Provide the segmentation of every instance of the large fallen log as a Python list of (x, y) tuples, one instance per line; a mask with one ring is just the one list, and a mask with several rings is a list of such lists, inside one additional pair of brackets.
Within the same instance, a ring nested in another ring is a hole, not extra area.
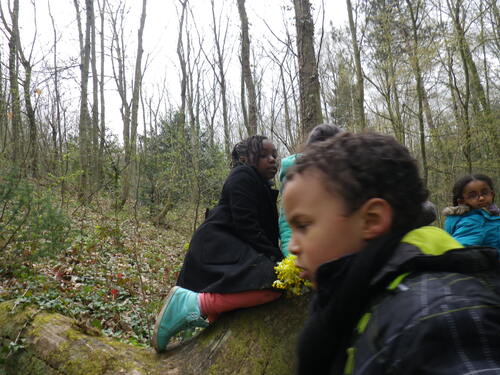
[(33, 375), (100, 375), (123, 374), (135, 375), (234, 374), (293, 374), (295, 365), (295, 346), (298, 333), (306, 316), (308, 296), (285, 298), (263, 306), (236, 311), (222, 315), (218, 321), (190, 340), (160, 355), (156, 354), (152, 349), (128, 345), (80, 328), (74, 320), (56, 313), (39, 312), (32, 307), (21, 308), (8, 301), (0, 304), (0, 336), (4, 349), (11, 343), (23, 343), (21, 350), (0, 353), (0, 374)]

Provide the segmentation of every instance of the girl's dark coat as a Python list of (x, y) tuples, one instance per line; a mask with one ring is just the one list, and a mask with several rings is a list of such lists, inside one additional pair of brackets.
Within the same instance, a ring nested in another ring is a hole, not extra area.
[(176, 285), (198, 292), (229, 293), (270, 288), (275, 278), (274, 266), (282, 257), (279, 247), (278, 215), (276, 205), (277, 191), (270, 188), (269, 184), (258, 173), (254, 167), (243, 165), (233, 169), (224, 184), (219, 202), (193, 236)]

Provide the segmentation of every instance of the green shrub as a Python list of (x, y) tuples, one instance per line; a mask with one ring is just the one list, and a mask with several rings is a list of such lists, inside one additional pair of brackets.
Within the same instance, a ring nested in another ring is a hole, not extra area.
[(4, 272), (7, 268), (10, 272), (23, 263), (35, 261), (41, 257), (54, 256), (65, 248), (70, 226), (68, 221), (52, 200), (52, 191), (37, 190), (34, 185), (22, 177), (14, 170), (0, 170), (0, 250), (4, 259)]

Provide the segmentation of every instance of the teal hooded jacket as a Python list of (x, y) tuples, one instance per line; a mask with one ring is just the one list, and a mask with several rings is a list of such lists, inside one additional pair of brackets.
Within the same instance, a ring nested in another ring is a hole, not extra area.
[[(285, 257), (289, 255), (288, 244), (291, 238), (292, 231), (286, 219), (285, 215), (282, 204), (279, 211), (279, 220), (280, 242), (280, 248), (282, 253)], [(287, 170), (295, 164), (297, 158), (301, 154), (293, 154), (281, 160), (281, 165), (279, 173), (280, 187), (280, 191), (282, 194), (286, 180), (286, 176)]]
[(486, 209), (478, 209), (468, 210), (463, 206), (447, 207), (443, 212), (446, 217), (444, 229), (459, 242), (464, 246), (484, 246), (495, 247), (500, 253), (500, 216), (490, 214)]

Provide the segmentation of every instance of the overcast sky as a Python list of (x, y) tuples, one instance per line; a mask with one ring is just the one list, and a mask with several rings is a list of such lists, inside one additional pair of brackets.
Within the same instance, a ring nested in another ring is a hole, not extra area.
[[(144, 61), (148, 61), (148, 68), (144, 77), (143, 87), (145, 91), (151, 93), (155, 90), (154, 86), (164, 79), (168, 82), (170, 100), (176, 104), (179, 88), (179, 72), (176, 51), (179, 17), (179, 0), (148, 0), (146, 22), (144, 34)], [(60, 57), (79, 57), (78, 38), (74, 5), (72, 0), (36, 0), (36, 47), (34, 51), (34, 61), (40, 61), (48, 54), (53, 43), (53, 32), (48, 10), (50, 4), (58, 32), (61, 36), (58, 47)], [(246, 7), (250, 25), (251, 42), (255, 48), (265, 44), (270, 45), (265, 41), (274, 39), (268, 27), (277, 35), (284, 35), (283, 14), (287, 20), (293, 20), (293, 0), (246, 0)], [(314, 16), (316, 23), (316, 31), (319, 31), (323, 22), (328, 31), (330, 22), (337, 26), (346, 24), (347, 15), (345, 0), (312, 0)], [(231, 32), (230, 43), (232, 50), (232, 59), (236, 59), (239, 51), (239, 32), (240, 22), (235, 0), (215, 0), (216, 9), (223, 14), (223, 22), (228, 19)], [(35, 23), (32, 10), (32, 0), (20, 0), (20, 22), (22, 42), (25, 49), (29, 48), (34, 37)], [(137, 32), (142, 1), (136, 0), (127, 0), (131, 11), (127, 16), (127, 26), (129, 27), (128, 52), (132, 57), (131, 64), (134, 62), (136, 50)], [(107, 85), (107, 112), (108, 126), (116, 133), (120, 133), (122, 128), (119, 112), (119, 103), (114, 83), (110, 81)], [(210, 39), (207, 28), (211, 21), (211, 9), (210, 0), (191, 0), (190, 4), (198, 28), (207, 33), (205, 38)], [(2, 41), (5, 47), (5, 37), (1, 35)], [(74, 90), (75, 98), (78, 98), (78, 91)], [(5, 0), (0, 0), (5, 9)], [(233, 62), (231, 66), (235, 67), (239, 65)]]

